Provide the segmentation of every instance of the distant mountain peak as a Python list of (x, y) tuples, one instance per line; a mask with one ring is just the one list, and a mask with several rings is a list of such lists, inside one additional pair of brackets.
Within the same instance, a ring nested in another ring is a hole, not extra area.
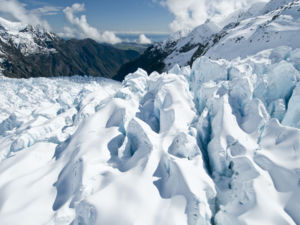
[(55, 52), (56, 50), (48, 45), (47, 42), (58, 39), (60, 38), (54, 34), (46, 30), (46, 29), (39, 25), (34, 26), (26, 24), (19, 22), (12, 22), (0, 17), (0, 40), (3, 44), (7, 45), (11, 45), (18, 49), (25, 56), (36, 54), (47, 54), (51, 52)]

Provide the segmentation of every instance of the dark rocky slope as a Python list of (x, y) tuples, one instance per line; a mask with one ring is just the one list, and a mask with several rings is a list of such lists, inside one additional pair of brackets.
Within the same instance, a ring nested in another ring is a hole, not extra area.
[(121, 50), (109, 45), (98, 43), (91, 39), (79, 40), (71, 39), (73, 40), (64, 40), (60, 39), (50, 43), (57, 52), (50, 52), (46, 54), (32, 54), (25, 56), (16, 48), (10, 45), (7, 45), (0, 41), (0, 43), (7, 54), (7, 57), (3, 64), (3, 74), (10, 77), (26, 78), (31, 77), (47, 77), (58, 76), (85, 75), (98, 76), (111, 78), (116, 74), (121, 65), (140, 56), (137, 51), (129, 50)]
[(99, 43), (91, 39), (78, 40), (74, 39), (69, 40), (65, 40), (59, 37), (55, 34), (47, 31), (39, 26), (34, 27), (30, 25), (22, 25), (21, 23), (11, 22), (0, 18), (0, 67), (4, 76), (19, 78), (40, 77), (67, 76), (76, 75), (87, 75), (111, 78), (116, 75), (122, 65), (137, 58), (141, 53), (137, 50), (137, 46), (133, 49), (121, 49), (112, 45)]

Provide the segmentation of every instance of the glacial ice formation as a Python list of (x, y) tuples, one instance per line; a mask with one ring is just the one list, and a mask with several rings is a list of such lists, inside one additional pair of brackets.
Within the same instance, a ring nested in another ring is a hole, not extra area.
[(113, 225), (194, 225), (213, 224), (217, 225), (262, 224), (278, 225), (291, 224), (300, 224), (300, 116), (300, 50), (282, 46), (243, 59), (225, 60), (214, 60), (204, 57), (197, 59), (191, 68), (175, 66), (167, 73), (159, 74), (155, 72), (149, 75), (141, 69), (127, 76), (122, 84), (108, 80), (85, 77), (17, 80), (6, 78), (0, 79), (0, 224), (11, 225), (21, 224), (42, 225), (94, 225), (98, 224)]

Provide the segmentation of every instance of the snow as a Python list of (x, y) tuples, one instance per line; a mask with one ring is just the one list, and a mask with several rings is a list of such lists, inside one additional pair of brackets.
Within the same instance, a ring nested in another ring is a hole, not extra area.
[(186, 52), (174, 51), (169, 55), (168, 56), (164, 61), (165, 64), (167, 69), (169, 69), (175, 65), (184, 66), (188, 64), (190, 60), (192, 55), (197, 51), (198, 47), (195, 47), (190, 50)]
[(300, 1), (282, 1), (274, 0), (269, 2), (262, 11), (262, 14), (242, 20), (237, 23), (237, 26), (229, 30), (225, 30), (226, 34), (218, 43), (209, 48), (205, 55), (210, 57), (232, 59), (239, 57), (245, 58), (246, 57), (257, 53), (263, 50), (285, 45), (294, 48), (299, 48), (299, 43), (298, 38), (300, 30), (299, 17), (300, 15), (298, 10), (300, 6)]
[[(282, 46), (288, 46), (293, 49), (300, 48), (299, 40), (300, 30), (300, 15), (299, 10), (300, 4), (300, 0), (272, 0), (266, 4), (265, 2), (256, 3), (249, 8), (240, 10), (233, 13), (223, 20), (218, 26), (211, 21), (207, 21), (203, 24), (190, 31), (183, 31), (175, 34), (161, 44), (155, 44), (153, 49), (159, 51), (162, 55), (166, 55), (164, 62), (165, 66), (164, 71), (168, 71), (173, 68), (177, 63), (180, 66), (186, 66), (191, 64), (198, 56), (203, 55), (215, 59), (223, 59), (232, 60), (238, 57), (245, 58), (249, 56), (254, 55), (261, 51)], [(299, 53), (298, 56), (293, 55), (299, 59)]]
[[(220, 27), (211, 21), (208, 20), (203, 24), (197, 27), (187, 34), (177, 37), (177, 39), (173, 36), (159, 47), (163, 49), (168, 42), (173, 42), (177, 40), (177, 42), (173, 49), (172, 53), (168, 55), (164, 62), (166, 66), (166, 70), (171, 69), (174, 65), (179, 64), (177, 65), (183, 66), (187, 65), (198, 48), (198, 45), (201, 44), (205, 45), (206, 42), (210, 39), (212, 35), (220, 31)], [(189, 50), (184, 49), (188, 48)]]
[[(33, 54), (41, 53), (43, 54), (47, 54), (51, 52), (56, 52), (55, 48), (52, 48), (45, 46), (45, 43), (50, 40), (56, 38), (55, 34), (46, 31), (45, 29), (38, 25), (36, 26), (27, 25), (20, 22), (12, 22), (0, 17), (0, 40), (6, 44), (12, 44), (21, 51), (22, 54), (26, 56)], [(0, 53), (1, 56), (1, 50)]]
[(204, 56), (196, 60), (191, 68), (175, 66), (167, 73), (160, 74), (155, 72), (149, 75), (141, 69), (127, 76), (122, 84), (110, 80), (90, 77), (13, 79), (0, 78), (0, 224), (13, 225), (21, 223), (35, 225), (99, 224), (116, 225), (124, 224), (151, 225), (246, 224), (299, 224), (300, 196), (300, 130), (299, 116), (300, 76), (299, 49), (282, 46), (277, 48), (265, 50), (249, 57), (230, 60), (222, 59), (216, 60)]
[(272, 11), (278, 9), (282, 6), (287, 4), (291, 2), (293, 2), (293, 0), (272, 0), (268, 2), (263, 9), (264, 12), (267, 12)]

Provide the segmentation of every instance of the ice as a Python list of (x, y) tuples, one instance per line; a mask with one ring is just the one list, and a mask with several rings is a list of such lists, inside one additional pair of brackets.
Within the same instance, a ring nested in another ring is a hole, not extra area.
[[(300, 68), (300, 50), (298, 49), (296, 49), (292, 51), (291, 52), (289, 56), (288, 61), (292, 62), (292, 64), (293, 64), (295, 68), (299, 70)], [(298, 79), (299, 80), (300, 80), (299, 76)]]
[(283, 119), (282, 124), (288, 126), (293, 126), (299, 128), (300, 128), (300, 108), (298, 102), (299, 104), (300, 98), (300, 85), (299, 82), (293, 92), (292, 96), (288, 104), (288, 109)]
[[(116, 92), (108, 89), (116, 90), (118, 83), (108, 82), (105, 88), (101, 89), (96, 88), (107, 81), (103, 79), (98, 80), (75, 77), (70, 79), (59, 78), (57, 79), (43, 79), (43, 78), (23, 80), (16, 80), (5, 78), (1, 79), (0, 85), (2, 90), (0, 94), (2, 100), (0, 104), (1, 106), (0, 119), (0, 133), (3, 137), (3, 142), (7, 141), (11, 142), (10, 151), (13, 152), (19, 151), (29, 147), (36, 143), (45, 141), (57, 144), (64, 141), (75, 132), (81, 120), (82, 120), (90, 114), (85, 113), (89, 107), (95, 107), (104, 99)], [(85, 91), (81, 91), (90, 88), (90, 95)], [(77, 100), (85, 97), (85, 102)], [(94, 108), (92, 113), (95, 113)]]
[(128, 75), (122, 83), (91, 77), (13, 79), (0, 78), (0, 224), (11, 225), (22, 223), (36, 225), (44, 224), (51, 225), (93, 225), (97, 224), (118, 225), (134, 224), (139, 225), (189, 225), (216, 224), (220, 225), (261, 224), (300, 224), (299, 214), (300, 188), (299, 184), (300, 172), (299, 49), (283, 46), (277, 48), (265, 50), (249, 57), (231, 60), (202, 57), (196, 60), (191, 68), (175, 66), (167, 73), (160, 74), (156, 72), (148, 75), (142, 68)]
[(17, 128), (23, 123), (19, 121), (17, 121), (17, 119), (16, 115), (12, 113), (7, 119), (3, 120), (1, 124), (0, 125), (0, 134), (4, 136), (6, 131), (10, 131), (15, 128)]
[(169, 153), (176, 156), (180, 158), (186, 158), (191, 159), (195, 157), (196, 155), (200, 154), (200, 150), (194, 138), (184, 133), (181, 133), (175, 137), (173, 141), (168, 150)]
[(288, 63), (284, 61), (280, 62), (276, 65), (268, 72), (266, 80), (268, 87), (265, 94), (266, 96), (266, 101), (269, 102), (282, 98), (281, 99), (287, 100), (291, 95), (292, 91), (294, 88), (296, 84), (299, 73), (294, 67), (294, 66), (289, 63)]
[[(222, 80), (227, 80), (227, 66), (226, 61), (220, 60), (219, 61), (215, 60), (211, 60), (207, 57), (205, 56), (197, 59), (194, 63), (192, 69), (192, 74), (194, 74), (195, 78), (195, 82), (205, 83), (206, 82), (211, 81), (211, 80), (216, 82)], [(195, 83), (195, 85), (200, 85), (196, 83)]]
[[(243, 130), (247, 132), (247, 133), (251, 133), (257, 135), (259, 134), (261, 129), (263, 128), (265, 124), (269, 119), (269, 115), (266, 110), (264, 104), (259, 99), (255, 98), (247, 103), (246, 104), (244, 108), (243, 119), (241, 126)], [(274, 115), (273, 116), (276, 118)]]

